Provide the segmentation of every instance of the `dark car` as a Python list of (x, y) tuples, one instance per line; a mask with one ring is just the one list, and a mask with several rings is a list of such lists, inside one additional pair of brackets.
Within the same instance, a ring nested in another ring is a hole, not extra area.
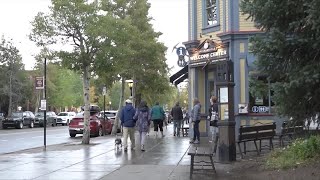
[(28, 126), (31, 128), (35, 127), (34, 126), (34, 123), (35, 117), (33, 113), (29, 111), (24, 111), (26, 112), (13, 112), (11, 116), (9, 116), (4, 120), (2, 121), (2, 125), (3, 129), (5, 129), (9, 127), (14, 127), (18, 129), (22, 129), (24, 126)]
[[(55, 112), (49, 111), (47, 112), (46, 113), (46, 119), (47, 125), (56, 126), (57, 114), (56, 116)], [(41, 127), (45, 126), (44, 125), (44, 112), (39, 112), (35, 113), (35, 125), (39, 125)]]
[[(100, 115), (99, 117), (99, 111), (97, 107), (95, 106), (91, 106), (90, 109), (90, 135), (95, 136), (102, 136), (106, 134), (110, 134), (112, 130), (112, 123), (110, 119), (108, 118), (107, 117), (105, 121)], [(69, 126), (69, 133), (70, 137), (74, 137), (78, 134), (83, 134), (84, 124), (84, 113), (82, 112), (80, 113), (79, 113), (70, 121)]]
[(4, 120), (4, 113), (0, 112), (0, 121)]

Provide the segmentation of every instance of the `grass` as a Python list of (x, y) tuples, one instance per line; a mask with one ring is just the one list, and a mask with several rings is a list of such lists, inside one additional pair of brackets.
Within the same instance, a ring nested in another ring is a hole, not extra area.
[(295, 167), (301, 164), (304, 164), (316, 158), (320, 158), (320, 136), (312, 136), (306, 139), (297, 139), (291, 144), (284, 148), (273, 151), (267, 158), (266, 164), (267, 168), (276, 169), (286, 169), (290, 168)]

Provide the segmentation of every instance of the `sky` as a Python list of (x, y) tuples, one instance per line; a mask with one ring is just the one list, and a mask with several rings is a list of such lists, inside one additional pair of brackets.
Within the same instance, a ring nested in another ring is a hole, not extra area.
[[(35, 44), (35, 43), (29, 40), (28, 35), (31, 31), (31, 27), (30, 23), (38, 12), (47, 12), (51, 1), (49, 0), (0, 0), (0, 36), (4, 36), (7, 39), (12, 39), (14, 45), (18, 48), (23, 59), (23, 63), (25, 64), (25, 68), (29, 70), (33, 68), (35, 62), (34, 57), (39, 51), (39, 48)], [(172, 68), (170, 72), (171, 75), (181, 69), (177, 64), (178, 59), (175, 51), (172, 52), (173, 47), (178, 43), (184, 42), (188, 40), (188, 0), (147, 0), (152, 4), (148, 14), (154, 19), (152, 22), (155, 30), (163, 33), (163, 35), (158, 39), (168, 47), (167, 55), (166, 53), (168, 67)]]

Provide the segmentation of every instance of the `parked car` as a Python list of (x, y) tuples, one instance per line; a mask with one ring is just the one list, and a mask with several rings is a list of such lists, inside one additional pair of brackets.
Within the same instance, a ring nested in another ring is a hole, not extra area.
[[(56, 116), (55, 112), (49, 111), (47, 112), (46, 113), (46, 117), (47, 125), (55, 126), (56, 125), (57, 115)], [(44, 125), (44, 112), (42, 111), (43, 112), (39, 112), (35, 113), (35, 125), (37, 125), (41, 127), (45, 126)]]
[(11, 116), (9, 116), (4, 120), (2, 121), (2, 125), (3, 129), (5, 129), (9, 127), (14, 127), (18, 129), (22, 129), (24, 126), (28, 126), (31, 128), (35, 127), (34, 126), (35, 117), (33, 113), (29, 111), (25, 111), (23, 112), (13, 112)]
[(67, 125), (69, 125), (70, 121), (76, 116), (76, 113), (74, 112), (60, 112), (57, 116), (56, 125), (61, 124), (62, 126)]
[[(112, 125), (116, 124), (115, 123), (115, 121), (117, 114), (118, 111), (114, 110), (110, 110), (106, 111), (101, 111), (100, 114), (100, 115), (103, 119), (103, 113), (105, 112), (105, 116), (111, 120)], [(121, 130), (121, 124), (119, 121), (117, 130), (118, 134)]]
[[(91, 106), (90, 111), (90, 135), (95, 136), (102, 136), (106, 134), (110, 134), (112, 131), (112, 124), (110, 119), (106, 117), (105, 121), (99, 114), (99, 110), (95, 109), (98, 107), (96, 106)], [(70, 121), (69, 126), (69, 133), (70, 137), (74, 137), (78, 134), (83, 134), (84, 124), (84, 113), (82, 112), (80, 113), (79, 113)]]
[(4, 120), (4, 113), (0, 112), (0, 121)]

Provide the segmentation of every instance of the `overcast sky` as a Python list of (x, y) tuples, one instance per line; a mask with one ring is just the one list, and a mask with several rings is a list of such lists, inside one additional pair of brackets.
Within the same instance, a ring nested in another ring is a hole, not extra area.
[[(26, 69), (32, 69), (34, 65), (34, 55), (39, 52), (39, 48), (36, 47), (34, 43), (29, 40), (27, 36), (31, 30), (30, 22), (39, 11), (47, 11), (51, 1), (49, 0), (0, 0), (0, 36), (4, 35), (7, 38), (13, 39), (16, 47), (20, 50)], [(151, 8), (149, 12), (150, 16), (152, 16), (154, 20), (153, 22), (155, 30), (164, 33), (160, 38), (160, 41), (165, 43), (168, 48), (167, 55), (167, 64), (172, 68), (171, 75), (180, 69), (177, 65), (177, 55), (172, 50), (172, 49), (176, 43), (187, 41), (188, 36), (187, 20), (188, 16), (187, 11), (188, 0), (148, 0), (151, 4)]]

